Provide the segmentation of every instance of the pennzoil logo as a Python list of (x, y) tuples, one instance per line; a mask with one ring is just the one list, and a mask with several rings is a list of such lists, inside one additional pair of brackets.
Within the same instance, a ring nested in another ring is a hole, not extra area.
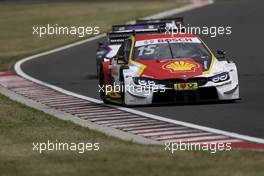
[(182, 60), (180, 61), (174, 61), (167, 63), (164, 65), (163, 64), (163, 68), (171, 71), (172, 72), (187, 71), (189, 71), (194, 72), (196, 68), (199, 68), (200, 66), (200, 65), (194, 62)]

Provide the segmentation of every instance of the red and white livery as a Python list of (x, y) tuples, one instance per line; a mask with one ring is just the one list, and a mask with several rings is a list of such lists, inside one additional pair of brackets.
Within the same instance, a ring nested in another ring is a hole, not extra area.
[(100, 67), (99, 84), (101, 98), (106, 102), (113, 102), (120, 103), (124, 105), (139, 105), (169, 103), (206, 101), (223, 100), (235, 100), (239, 99), (239, 87), (237, 69), (235, 63), (226, 59), (224, 51), (218, 51), (218, 59), (214, 55), (202, 40), (197, 36), (190, 34), (141, 34), (134, 35), (127, 39), (125, 41), (119, 49), (116, 56), (110, 61), (106, 62), (102, 62)]

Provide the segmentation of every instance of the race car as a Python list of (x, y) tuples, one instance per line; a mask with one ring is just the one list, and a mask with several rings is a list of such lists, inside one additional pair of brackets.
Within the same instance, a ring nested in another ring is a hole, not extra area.
[(237, 68), (234, 62), (224, 59), (224, 52), (217, 52), (221, 55), (221, 59), (216, 58), (204, 42), (199, 37), (192, 34), (136, 34), (125, 40), (119, 49), (117, 55), (110, 61), (102, 62), (100, 66), (99, 77), (99, 90), (102, 100), (106, 103), (113, 102), (128, 106), (135, 105), (143, 105), (167, 103), (190, 102), (204, 101), (223, 100), (235, 100), (239, 99), (239, 88)]
[(104, 61), (111, 61), (111, 60), (116, 54), (121, 45), (125, 40), (126, 39), (130, 37), (133, 32), (140, 33), (157, 33), (164, 32), (166, 27), (175, 27), (183, 24), (183, 20), (182, 16), (177, 18), (159, 19), (142, 20), (140, 19), (136, 20), (136, 24), (117, 25), (113, 25), (112, 27), (112, 31), (107, 33), (107, 41), (105, 42), (100, 42), (98, 43), (98, 47), (96, 51), (96, 60), (97, 76), (99, 71), (100, 63)]
[(116, 54), (121, 45), (120, 43), (116, 43), (114, 44), (112, 43), (110, 44), (106, 42), (107, 43), (102, 43), (100, 42), (96, 51), (96, 60), (97, 76), (99, 72), (99, 69), (101, 62), (108, 61), (110, 61)]

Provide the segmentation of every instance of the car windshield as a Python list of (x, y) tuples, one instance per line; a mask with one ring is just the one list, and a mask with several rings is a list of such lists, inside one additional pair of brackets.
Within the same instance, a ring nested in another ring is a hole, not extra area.
[(198, 38), (193, 38), (197, 40), (190, 41), (183, 39), (179, 40), (167, 39), (162, 39), (148, 40), (140, 41), (136, 42), (134, 51), (133, 60), (155, 60), (170, 59), (187, 58), (191, 58), (201, 62), (203, 62), (204, 59), (208, 60), (211, 56), (210, 52), (207, 49), (201, 42)]

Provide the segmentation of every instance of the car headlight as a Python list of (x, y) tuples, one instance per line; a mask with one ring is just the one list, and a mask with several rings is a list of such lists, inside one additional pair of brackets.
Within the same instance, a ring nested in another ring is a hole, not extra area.
[(230, 78), (229, 73), (225, 72), (211, 77), (210, 76), (210, 81), (214, 82), (215, 83), (223, 82), (229, 80)]
[(139, 77), (134, 77), (133, 79), (135, 84), (137, 85), (146, 86), (151, 86), (156, 85), (156, 81), (151, 79)]

